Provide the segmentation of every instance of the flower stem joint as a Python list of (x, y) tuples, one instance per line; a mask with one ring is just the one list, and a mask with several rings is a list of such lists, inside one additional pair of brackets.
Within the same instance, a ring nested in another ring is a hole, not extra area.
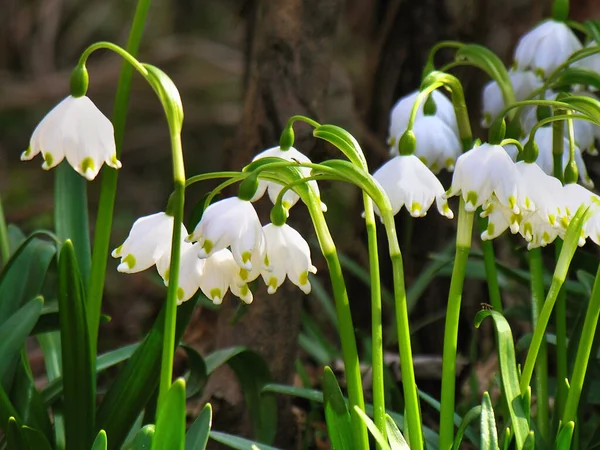
[(89, 84), (89, 77), (88, 72), (84, 64), (78, 64), (74, 69), (71, 74), (70, 81), (70, 92), (73, 97), (77, 98), (85, 96), (87, 92)]
[(295, 137), (294, 131), (292, 126), (288, 124), (281, 134), (280, 138), (280, 142), (279, 146), (282, 151), (286, 151), (290, 149), (294, 145)]

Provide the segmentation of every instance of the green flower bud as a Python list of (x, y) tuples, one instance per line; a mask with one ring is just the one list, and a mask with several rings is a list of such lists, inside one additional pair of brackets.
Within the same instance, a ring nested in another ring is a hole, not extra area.
[(503, 118), (500, 120), (494, 120), (491, 125), (488, 134), (488, 142), (491, 144), (498, 144), (504, 140), (506, 133), (507, 128), (505, 119)]
[(528, 163), (534, 163), (537, 159), (539, 153), (539, 149), (534, 139), (530, 139), (524, 144), (522, 155), (523, 155), (522, 160)]
[(406, 156), (414, 154), (416, 147), (416, 137), (413, 131), (408, 128), (402, 135), (399, 141), (398, 146), (400, 155)]
[(565, 168), (564, 175), (564, 180), (565, 184), (573, 184), (578, 182), (579, 174), (576, 162), (572, 158), (567, 164)]
[(279, 146), (282, 151), (286, 151), (290, 149), (294, 145), (295, 137), (294, 131), (292, 126), (286, 126), (282, 133), (280, 137)]
[(564, 21), (568, 19), (569, 11), (569, 0), (554, 0), (552, 8), (552, 18), (557, 21)]
[(429, 95), (424, 105), (423, 109), (424, 115), (435, 115), (437, 111), (437, 107), (432, 95)]
[(70, 79), (70, 90), (71, 96), (76, 97), (82, 97), (86, 95), (89, 83), (89, 76), (86, 68), (84, 64), (78, 64), (72, 72)]
[(281, 202), (277, 202), (271, 210), (270, 215), (270, 219), (273, 224), (277, 226), (281, 226), (285, 224), (289, 215), (287, 210)]
[(238, 198), (242, 200), (249, 201), (254, 197), (258, 189), (259, 183), (258, 172), (253, 172), (241, 182), (239, 187), (238, 194)]
[(543, 120), (552, 116), (552, 111), (551, 107), (541, 105), (537, 107), (536, 112), (536, 117), (538, 121), (539, 121)]

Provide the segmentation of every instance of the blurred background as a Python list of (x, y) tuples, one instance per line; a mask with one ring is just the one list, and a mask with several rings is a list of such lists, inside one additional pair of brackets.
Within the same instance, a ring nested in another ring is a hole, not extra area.
[[(358, 138), (373, 171), (388, 159), (387, 136), (390, 109), (398, 98), (417, 88), (428, 50), (439, 40), (448, 39), (485, 44), (510, 65), (513, 48), (520, 35), (549, 14), (552, 2), (541, 0), (262, 0), (155, 0), (150, 10), (138, 59), (162, 68), (179, 87), (185, 110), (183, 141), (187, 175), (242, 167), (254, 154), (278, 144), (278, 137), (289, 115), (304, 114), (322, 122), (343, 126)], [(0, 0), (0, 191), (8, 221), (27, 231), (52, 227), (53, 173), (40, 170), (41, 158), (25, 163), (18, 161), (35, 126), (50, 108), (68, 94), (70, 72), (82, 51), (94, 41), (107, 40), (125, 46), (136, 2), (127, 0)], [(266, 358), (277, 382), (298, 383), (296, 372), (298, 362), (317, 387), (322, 364), (335, 364), (340, 354), (335, 332), (323, 316), (323, 302), (328, 301), (328, 279), (324, 263), (315, 246), (314, 263), (320, 270), (309, 298), (286, 285), (273, 297), (257, 286), (254, 304), (242, 309), (229, 297), (219, 311), (202, 302), (184, 340), (203, 352), (234, 344), (250, 345)], [(433, 213), (415, 223), (401, 213), (398, 218), (409, 287), (413, 286), (411, 315), (419, 388), (438, 396), (444, 312), (450, 271), (438, 262), (452, 252), (453, 223)], [(112, 240), (115, 247), (123, 241), (136, 218), (162, 210), (171, 191), (171, 161), (166, 123), (155, 95), (140, 77), (134, 76), (120, 171)], [(368, 264), (359, 193), (351, 187), (323, 184), (322, 197), (329, 207), (327, 217), (339, 250), (344, 256), (360, 348), (367, 367), (370, 311), (368, 286), (361, 279)], [(166, 290), (153, 270), (130, 277), (116, 273), (116, 261), (109, 261), (104, 310), (113, 319), (101, 329), (100, 348), (107, 349), (135, 341), (144, 335), (163, 301)], [(488, 294), (474, 271), (466, 286), (463, 327), (459, 337), (460, 351), (464, 358), (461, 396), (475, 395), (465, 380), (480, 377), (485, 388), (492, 379), (495, 365), (490, 329), (482, 329), (473, 344), (472, 318)], [(243, 399), (233, 377), (226, 372), (208, 385), (202, 397), (190, 403), (190, 417), (208, 399), (216, 406), (215, 428), (245, 433)], [(89, 59), (90, 98), (110, 117), (121, 60), (101, 50)], [(455, 72), (464, 83), (476, 136), (485, 137), (478, 128), (481, 86), (487, 81), (483, 74), (472, 69)], [(282, 430), (277, 443), (289, 449), (302, 426), (303, 405), (282, 402)], [(333, 149), (314, 142), (307, 127), (298, 124), (296, 147), (314, 160), (337, 156)], [(594, 0), (571, 0), (571, 19), (600, 19), (600, 4)], [(397, 377), (392, 311), (386, 304), (386, 328), (391, 373)], [(90, 225), (93, 233), (100, 181), (89, 183)], [(296, 207), (289, 222), (313, 237), (302, 206)], [(187, 192), (188, 213), (213, 185), (195, 186)], [(516, 263), (499, 240), (496, 251), (509, 264)], [(391, 289), (389, 266), (383, 257), (383, 282)], [(468, 362), (474, 351), (484, 362), (473, 368)], [(593, 178), (598, 182), (596, 166), (587, 162)], [(442, 183), (448, 188), (450, 175), (441, 173)], [(266, 220), (269, 204), (259, 206)], [(315, 438), (314, 447), (327, 446)]]

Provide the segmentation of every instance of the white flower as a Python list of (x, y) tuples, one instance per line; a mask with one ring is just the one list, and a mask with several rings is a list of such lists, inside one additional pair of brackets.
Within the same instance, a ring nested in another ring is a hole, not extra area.
[[(180, 265), (177, 295), (177, 302), (180, 304), (188, 300), (195, 294), (199, 287), (200, 279), (206, 260), (198, 258), (198, 244), (191, 244), (186, 242), (182, 242), (180, 260)], [(169, 283), (170, 273), (170, 262), (168, 258), (162, 258), (157, 263), (157, 269), (167, 287)]]
[[(573, 63), (573, 66), (584, 69), (589, 70), (598, 74), (600, 73), (600, 53), (596, 53)], [(593, 40), (586, 45), (586, 48), (591, 48), (598, 47), (598, 44)]]
[(570, 28), (565, 23), (552, 20), (547, 20), (537, 26), (522, 37), (517, 45), (515, 52), (515, 62), (518, 69), (523, 70), (532, 70), (543, 76), (547, 76), (555, 69), (569, 58), (571, 54), (582, 48), (581, 43)]
[[(413, 155), (397, 156), (386, 163), (372, 175), (379, 182), (389, 197), (394, 215), (398, 213), (404, 205), (413, 217), (424, 217), (435, 199), (438, 210), (441, 214), (449, 218), (453, 218), (453, 214), (448, 206), (447, 201), (444, 197), (444, 188), (437, 178), (420, 159)], [(375, 210), (379, 215), (379, 211), (375, 205)]]
[[(392, 109), (390, 115), (389, 138), (393, 140), (397, 141), (407, 128), (413, 105), (420, 91), (415, 91), (398, 100)], [(431, 97), (435, 103), (436, 108), (435, 112), (431, 117), (435, 117), (443, 122), (458, 136), (458, 127), (454, 108), (450, 100), (443, 94), (436, 90), (432, 92)], [(415, 123), (419, 121), (422, 117), (427, 117), (424, 112), (424, 107), (426, 100), (420, 104), (417, 113)]]
[(554, 241), (558, 237), (560, 228), (556, 224), (551, 224), (546, 221), (536, 212), (526, 215), (522, 220), (519, 232), (525, 239), (528, 243), (527, 248), (530, 250), (539, 247), (544, 247)]
[[(142, 217), (135, 221), (125, 242), (112, 252), (112, 257), (122, 259), (117, 269), (119, 272), (130, 273), (136, 273), (147, 269), (153, 265), (164, 259), (163, 263), (168, 267), (170, 259), (172, 235), (173, 230), (174, 218), (163, 212), (148, 216)], [(187, 231), (184, 225), (182, 224), (181, 234), (182, 238), (187, 235)]]
[[(488, 128), (506, 106), (500, 89), (496, 81), (490, 81), (484, 88), (482, 93), (483, 115), (482, 126)], [(542, 84), (541, 80), (531, 71), (510, 71), (509, 75), (515, 96), (516, 101), (521, 101), (527, 99), (535, 89), (539, 88)]]
[[(554, 166), (554, 162), (552, 150), (553, 134), (551, 127), (541, 127), (535, 133), (534, 138), (539, 150), (538, 157), (536, 162), (544, 172), (549, 175), (553, 175)], [(587, 187), (592, 187), (595, 185), (589, 176), (584, 162), (579, 147), (575, 145), (574, 157), (579, 173), (579, 177), (582, 184)], [(569, 140), (565, 137), (563, 141), (563, 145), (562, 162), (563, 168), (566, 168), (570, 157), (569, 148)], [(525, 144), (526, 138), (523, 142)]]
[(251, 303), (253, 299), (252, 293), (246, 284), (239, 277), (240, 268), (236, 262), (231, 252), (227, 249), (223, 249), (213, 253), (207, 258), (203, 260), (204, 262), (198, 281), (199, 286), (203, 293), (216, 304), (221, 304), (224, 296), (229, 290), (247, 304)]
[(252, 257), (255, 252), (262, 254), (264, 250), (264, 240), (261, 223), (251, 202), (242, 200), (237, 197), (230, 197), (211, 204), (205, 211), (200, 221), (193, 232), (185, 239), (189, 242), (198, 241), (199, 245), (199, 257), (205, 258), (222, 249), (231, 246), (231, 251), (235, 260), (239, 266), (248, 270), (252, 270)]
[(445, 196), (447, 198), (461, 193), (465, 203), (465, 210), (474, 211), (480, 206), (485, 204), (491, 200), (493, 194), (495, 194), (500, 204), (508, 208), (515, 213), (519, 213), (519, 208), (517, 204), (517, 174), (515, 165), (502, 146), (497, 145), (483, 144), (463, 154), (458, 158), (453, 176), (451, 187)]
[(311, 285), (307, 275), (310, 273), (316, 273), (316, 268), (311, 264), (310, 250), (309, 246), (302, 236), (294, 229), (286, 224), (279, 226), (270, 223), (263, 228), (266, 241), (266, 251), (269, 264), (272, 269), (271, 271), (263, 270), (261, 273), (264, 281), (268, 287), (268, 293), (273, 294), (284, 281), (286, 276), (307, 295), (311, 290)]
[(111, 123), (87, 96), (75, 97), (69, 96), (52, 109), (42, 120), (33, 132), (28, 149), (20, 155), (22, 160), (30, 160), (41, 152), (44, 159), (43, 169), (47, 170), (57, 165), (65, 158), (74, 169), (88, 180), (93, 180), (98, 173), (103, 163), (116, 169), (121, 168), (121, 162), (117, 161), (113, 127)]
[[(292, 147), (285, 151), (278, 146), (266, 150), (253, 157), (253, 161), (267, 157), (275, 157), (283, 159), (287, 161), (295, 161), (301, 163), (311, 163), (310, 159), (296, 149)], [(277, 183), (259, 179), (259, 185), (257, 191), (251, 201), (255, 201), (261, 198), (267, 190), (271, 202), (275, 203), (279, 194), (284, 186)], [(282, 203), (286, 209), (290, 209), (300, 198), (293, 190), (289, 189), (283, 194)], [(316, 181), (312, 180), (307, 183), (312, 189), (318, 198), (320, 198), (320, 193), (318, 185)], [(305, 177), (309, 177), (311, 173), (311, 169), (307, 167), (299, 169)], [(321, 202), (321, 207), (323, 211), (327, 210), (326, 205)]]
[(491, 199), (482, 206), (482, 211), (480, 215), (483, 218), (488, 218), (488, 224), (486, 229), (481, 234), (481, 240), (490, 240), (499, 236), (508, 228), (510, 228), (511, 233), (515, 234), (519, 231), (521, 216), (519, 213), (514, 213), (510, 208), (506, 207), (500, 203), (495, 195), (492, 195)]

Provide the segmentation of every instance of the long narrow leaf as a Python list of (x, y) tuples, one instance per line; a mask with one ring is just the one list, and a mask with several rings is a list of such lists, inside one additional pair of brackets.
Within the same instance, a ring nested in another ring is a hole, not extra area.
[(21, 428), (14, 417), (11, 417), (8, 422), (7, 431), (6, 430), (7, 450), (23, 450), (28, 448), (23, 436), (21, 432)]
[[(357, 413), (363, 422), (367, 427), (371, 433), (377, 443), (382, 450), (391, 450), (388, 443), (377, 427), (371, 419), (367, 416), (365, 412), (360, 409), (356, 404), (354, 408)], [(332, 446), (334, 449), (336, 448)]]
[(498, 437), (494, 412), (489, 394), (484, 391), (481, 409), (481, 450), (496, 450), (499, 448), (498, 443)]
[(212, 423), (212, 408), (210, 404), (206, 404), (198, 417), (191, 426), (186, 435), (186, 441), (185, 450), (203, 450), (206, 448)]
[(106, 450), (107, 448), (107, 436), (104, 430), (100, 430), (100, 431), (97, 435), (92, 445), (91, 450)]
[(44, 435), (44, 434), (37, 430), (26, 426), (22, 426), (21, 431), (24, 440), (27, 444), (30, 449), (39, 450), (53, 450), (50, 444)]
[(186, 392), (185, 381), (180, 378), (173, 383), (159, 409), (156, 426), (156, 430), (153, 442), (153, 447), (160, 449), (185, 450), (186, 412)]
[(275, 447), (270, 446), (262, 443), (253, 441), (229, 434), (216, 431), (210, 431), (210, 438), (218, 442), (226, 445), (231, 448), (238, 450), (280, 450)]
[(95, 402), (95, 374), (93, 368), (85, 308), (85, 297), (73, 246), (70, 241), (66, 241), (62, 247), (59, 260), (59, 275), (58, 290), (59, 314), (61, 330), (61, 344), (64, 391), (63, 411), (65, 419), (65, 427), (67, 449), (85, 449), (90, 447), (95, 437), (94, 426)]
[(461, 446), (463, 437), (470, 424), (480, 417), (481, 413), (481, 406), (477, 405), (467, 412), (463, 418), (457, 430), (453, 446), (453, 450), (459, 450)]
[(394, 421), (387, 413), (386, 415), (386, 432), (388, 437), (389, 445), (392, 450), (410, 450), (410, 448), (404, 437)]
[(152, 448), (155, 432), (155, 425), (149, 424), (139, 430), (130, 446), (126, 446), (126, 450), (147, 450)]
[(345, 401), (336, 378), (330, 368), (326, 366), (323, 375), (323, 391), (325, 414), (326, 423), (329, 436), (333, 450), (348, 450), (353, 449), (354, 433), (352, 428), (350, 415)]

